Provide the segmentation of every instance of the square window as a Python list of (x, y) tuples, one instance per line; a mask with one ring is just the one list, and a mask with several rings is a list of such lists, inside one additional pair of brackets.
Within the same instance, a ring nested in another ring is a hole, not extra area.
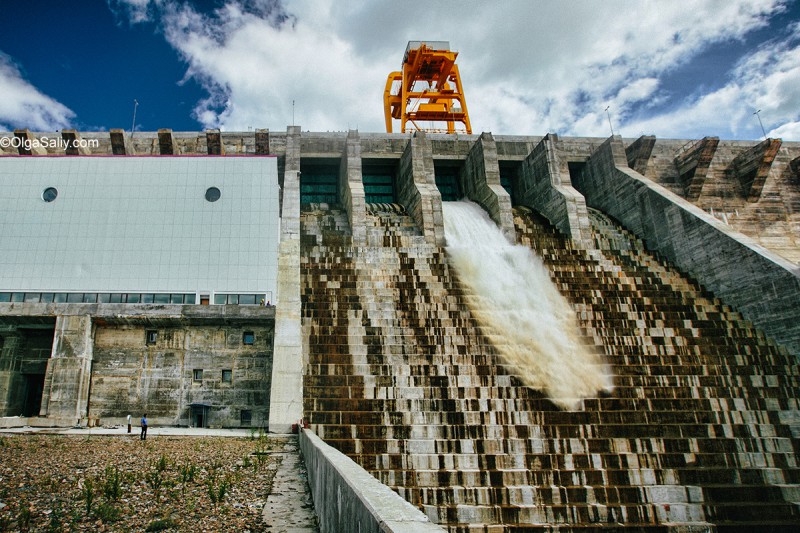
[(215, 294), (214, 297), (214, 304), (217, 305), (225, 305), (227, 296), (223, 294)]
[(168, 304), (170, 300), (170, 295), (168, 294), (155, 294), (154, 297), (154, 303), (159, 304)]
[(240, 424), (243, 426), (250, 426), (252, 422), (252, 411), (250, 410), (241, 410), (240, 413)]
[(194, 369), (193, 372), (193, 380), (197, 382), (198, 382), (202, 381), (203, 377), (203, 370), (201, 369)]
[(243, 334), (243, 344), (246, 345), (253, 345), (255, 341), (255, 337), (254, 332), (250, 331), (245, 331)]
[(228, 369), (224, 369), (223, 371), (222, 369), (222, 383), (228, 383), (228, 384), (232, 383), (232, 370)]
[(139, 303), (140, 301), (140, 294), (136, 293), (132, 293), (134, 294), (127, 294), (127, 303)]
[(156, 330), (147, 330), (146, 333), (146, 343), (147, 345), (151, 345), (156, 344), (157, 341), (158, 333)]
[(55, 293), (54, 296), (54, 300), (52, 300), (56, 303), (65, 303), (67, 300), (67, 294), (65, 293)]

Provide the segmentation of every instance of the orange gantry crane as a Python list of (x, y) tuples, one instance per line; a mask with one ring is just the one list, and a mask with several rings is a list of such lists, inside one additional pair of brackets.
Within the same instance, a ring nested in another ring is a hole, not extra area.
[[(401, 120), (401, 133), (415, 130), (432, 132), (463, 133), (472, 133), (464, 94), (458, 68), (455, 62), (458, 52), (451, 51), (447, 41), (409, 41), (402, 64), (402, 71), (391, 72), (387, 80), (384, 95), (385, 118), (387, 132), (391, 133), (394, 118)], [(420, 122), (446, 123), (446, 128), (422, 128)], [(455, 128), (458, 123), (464, 128)]]

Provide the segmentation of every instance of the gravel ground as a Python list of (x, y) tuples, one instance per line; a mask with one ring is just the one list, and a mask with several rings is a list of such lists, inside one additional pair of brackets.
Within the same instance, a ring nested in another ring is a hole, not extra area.
[(0, 531), (160, 531), (164, 530), (197, 532), (226, 531), (266, 531), (261, 513), (272, 486), (276, 464), (270, 452), (281, 447), (277, 441), (264, 435), (240, 438), (159, 436), (142, 442), (135, 433), (131, 436), (19, 435), (0, 435)]

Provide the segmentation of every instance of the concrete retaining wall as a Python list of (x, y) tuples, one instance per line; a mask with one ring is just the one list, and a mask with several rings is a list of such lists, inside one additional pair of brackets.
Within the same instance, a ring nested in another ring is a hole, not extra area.
[(423, 132), (415, 132), (411, 138), (400, 160), (397, 175), (397, 190), (398, 200), (413, 218), (429, 242), (440, 246), (444, 246), (444, 228), (441, 204), (441, 196), (436, 186), (432, 153), (430, 142)]
[(430, 522), (422, 512), (402, 498), (345, 455), (325, 443), (310, 430), (303, 430), (300, 435), (300, 448), (306, 464), (314, 504), (322, 533), (333, 532), (391, 532), (406, 533), (444, 531), (441, 527)]
[(518, 177), (515, 183), (514, 196), (518, 203), (532, 208), (541, 213), (564, 234), (569, 236), (580, 246), (585, 248), (591, 246), (591, 234), (588, 213), (584, 199), (570, 184), (567, 164), (558, 157), (558, 137), (553, 134), (547, 134), (523, 162), (518, 172)]
[(468, 154), (459, 176), (460, 185), (468, 198), (482, 206), (497, 224), (510, 242), (516, 242), (516, 236), (514, 227), (511, 200), (510, 196), (501, 185), (497, 153), (497, 147), (491, 133), (483, 133), (478, 140), (474, 142)]
[(593, 154), (575, 185), (586, 197), (588, 204), (616, 218), (646, 242), (648, 247), (659, 252), (748, 319), (795, 355), (800, 355), (800, 272), (797, 266), (757, 244), (751, 239), (732, 230), (694, 205), (628, 168), (624, 147), (620, 137), (611, 137)]
[(348, 134), (345, 150), (341, 161), (339, 181), (339, 196), (344, 207), (347, 212), (352, 234), (353, 245), (357, 246), (366, 244), (366, 207), (362, 173), (361, 145), (358, 132), (352, 129)]

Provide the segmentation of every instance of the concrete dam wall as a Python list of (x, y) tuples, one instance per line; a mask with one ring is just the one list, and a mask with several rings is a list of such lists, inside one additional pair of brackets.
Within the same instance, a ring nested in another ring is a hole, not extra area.
[(327, 209), (302, 213), (303, 322), (308, 331), (309, 362), (305, 382), (305, 411), (314, 431), (438, 522), (458, 531), (481, 525), (512, 528), (551, 525), (581, 527), (605, 525), (710, 527), (725, 524), (790, 526), (798, 521), (795, 418), (800, 370), (794, 358), (768, 340), (739, 315), (644, 249), (643, 243), (603, 215), (592, 213), (593, 236), (600, 254), (580, 251), (540, 216), (526, 209), (514, 210), (518, 239), (541, 255), (557, 286), (572, 304), (585, 342), (597, 348), (611, 371), (615, 389), (582, 399), (575, 409), (556, 405), (544, 392), (525, 386), (525, 377), (500, 357), (500, 342), (470, 312), (470, 295), (459, 281), (443, 249), (426, 242), (408, 215), (381, 213), (368, 217), (367, 246), (352, 246), (344, 212)]
[[(170, 158), (186, 233), (196, 213), (207, 212), (213, 224), (195, 240), (222, 249), (196, 279), (204, 286), (96, 286), (99, 279), (115, 280), (115, 256), (97, 266), (105, 277), (81, 275), (81, 287), (46, 278), (17, 286), (25, 271), (0, 277), (0, 424), (70, 425), (98, 420), (122, 422), (130, 410), (146, 409), (163, 424), (256, 427), (284, 433), (303, 418), (320, 440), (305, 434), (309, 466), (316, 473), (316, 505), (334, 505), (325, 487), (352, 495), (332, 512), (317, 512), (331, 523), (388, 527), (389, 514), (374, 506), (361, 471), (325, 446), (336, 448), (419, 511), (397, 504), (417, 523), (457, 531), (618, 528), (696, 531), (800, 528), (799, 408), (800, 302), (800, 144), (763, 141), (562, 138), (556, 135), (535, 136), (315, 133), (291, 125), (286, 132), (136, 132), (61, 132), (66, 137), (98, 140), (93, 149), (60, 154), (3, 152), (21, 170), (45, 157), (100, 168), (143, 155), (158, 167), (160, 156), (210, 155), (188, 179), (178, 157)], [(20, 194), (21, 219), (4, 212), (3, 224), (22, 236), (34, 211), (66, 208), (70, 183), (55, 184), (61, 195), (44, 194), (59, 166), (50, 162), (35, 186), (15, 172), (0, 173)], [(464, 236), (459, 244), (448, 226), (455, 200), (470, 200), (475, 210), (454, 223), (460, 228), (479, 219), (492, 236)], [(200, 253), (176, 232), (172, 242), (159, 247), (174, 265), (198, 266), (183, 253)], [(236, 275), (237, 287), (225, 288), (234, 251), (239, 262), (260, 258)], [(158, 187), (136, 193), (150, 207), (160, 201)], [(514, 358), (528, 339), (543, 348)], [(159, 262), (138, 269), (159, 281)], [(544, 341), (562, 328), (570, 333), (566, 342)], [(30, 138), (43, 135), (22, 130), (0, 135)], [(266, 216), (260, 197), (274, 199)], [(76, 228), (91, 225), (75, 214)], [(70, 253), (68, 234), (58, 244)], [(460, 262), (456, 248), (473, 256)], [(531, 284), (531, 295), (513, 288)], [(243, 174), (253, 185), (238, 188)], [(268, 287), (257, 281), (271, 271)], [(231, 180), (220, 184), (217, 169)]]

